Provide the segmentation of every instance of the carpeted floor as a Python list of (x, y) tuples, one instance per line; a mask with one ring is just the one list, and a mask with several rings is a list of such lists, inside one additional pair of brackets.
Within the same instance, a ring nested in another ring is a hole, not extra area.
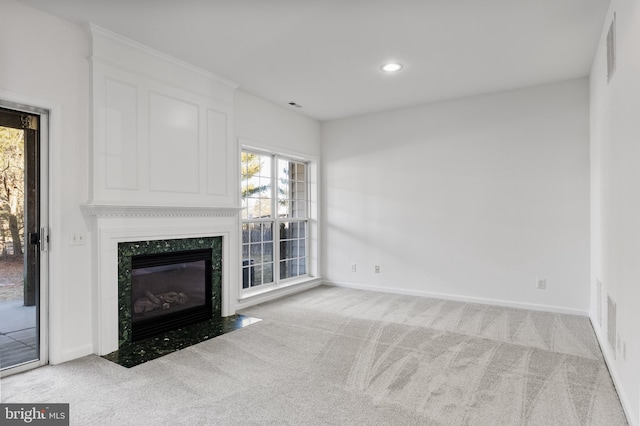
[(242, 311), (263, 321), (130, 369), (93, 356), (8, 377), (0, 385), (1, 402), (70, 402), (72, 425), (210, 425), (243, 424), (478, 425), (626, 425), (624, 415), (588, 319), (581, 317), (329, 287), (322, 287)]

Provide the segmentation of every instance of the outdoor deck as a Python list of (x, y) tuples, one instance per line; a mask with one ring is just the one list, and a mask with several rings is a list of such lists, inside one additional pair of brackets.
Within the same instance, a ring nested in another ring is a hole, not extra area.
[(36, 306), (24, 307), (22, 299), (16, 299), (14, 300), (0, 301), (0, 369), (34, 360), (38, 358), (38, 344), (36, 328)]

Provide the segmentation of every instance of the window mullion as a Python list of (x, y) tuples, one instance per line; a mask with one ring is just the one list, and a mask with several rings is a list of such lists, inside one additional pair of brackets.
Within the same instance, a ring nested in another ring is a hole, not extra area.
[(272, 210), (274, 228), (272, 233), (273, 235), (273, 265), (274, 275), (273, 280), (276, 286), (280, 284), (280, 233), (279, 231), (280, 227), (278, 209), (278, 182), (277, 177), (278, 165), (277, 167), (278, 159), (277, 155), (272, 155), (271, 185), (272, 189), (271, 199), (272, 205), (271, 212)]
[(305, 273), (311, 276), (310, 266), (311, 252), (311, 247), (310, 243), (311, 239), (311, 190), (310, 173), (309, 168), (307, 163), (307, 167), (305, 167), (305, 177), (304, 175), (306, 190), (305, 199), (306, 205), (305, 220), (306, 224), (305, 241)]

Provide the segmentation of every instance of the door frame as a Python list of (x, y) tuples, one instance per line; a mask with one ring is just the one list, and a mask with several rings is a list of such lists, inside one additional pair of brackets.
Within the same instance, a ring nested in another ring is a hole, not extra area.
[[(39, 272), (39, 292), (37, 314), (39, 342), (39, 359), (8, 368), (0, 372), (0, 377), (4, 377), (49, 364), (49, 261), (49, 255), (50, 203), (50, 162), (49, 155), (51, 128), (51, 106), (46, 106), (29, 97), (0, 91), (0, 107), (39, 116), (40, 121), (39, 126), (39, 165), (40, 169), (39, 180), (39, 225), (40, 229)], [(28, 245), (27, 236), (25, 231), (25, 245)]]

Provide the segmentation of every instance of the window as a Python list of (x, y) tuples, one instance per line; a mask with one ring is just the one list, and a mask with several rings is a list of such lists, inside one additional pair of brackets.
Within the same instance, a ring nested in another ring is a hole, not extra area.
[(284, 281), (308, 275), (309, 192), (308, 163), (281, 156), (257, 152), (243, 151), (241, 156), (242, 234), (242, 275), (243, 289), (249, 289), (271, 285), (275, 286)]

